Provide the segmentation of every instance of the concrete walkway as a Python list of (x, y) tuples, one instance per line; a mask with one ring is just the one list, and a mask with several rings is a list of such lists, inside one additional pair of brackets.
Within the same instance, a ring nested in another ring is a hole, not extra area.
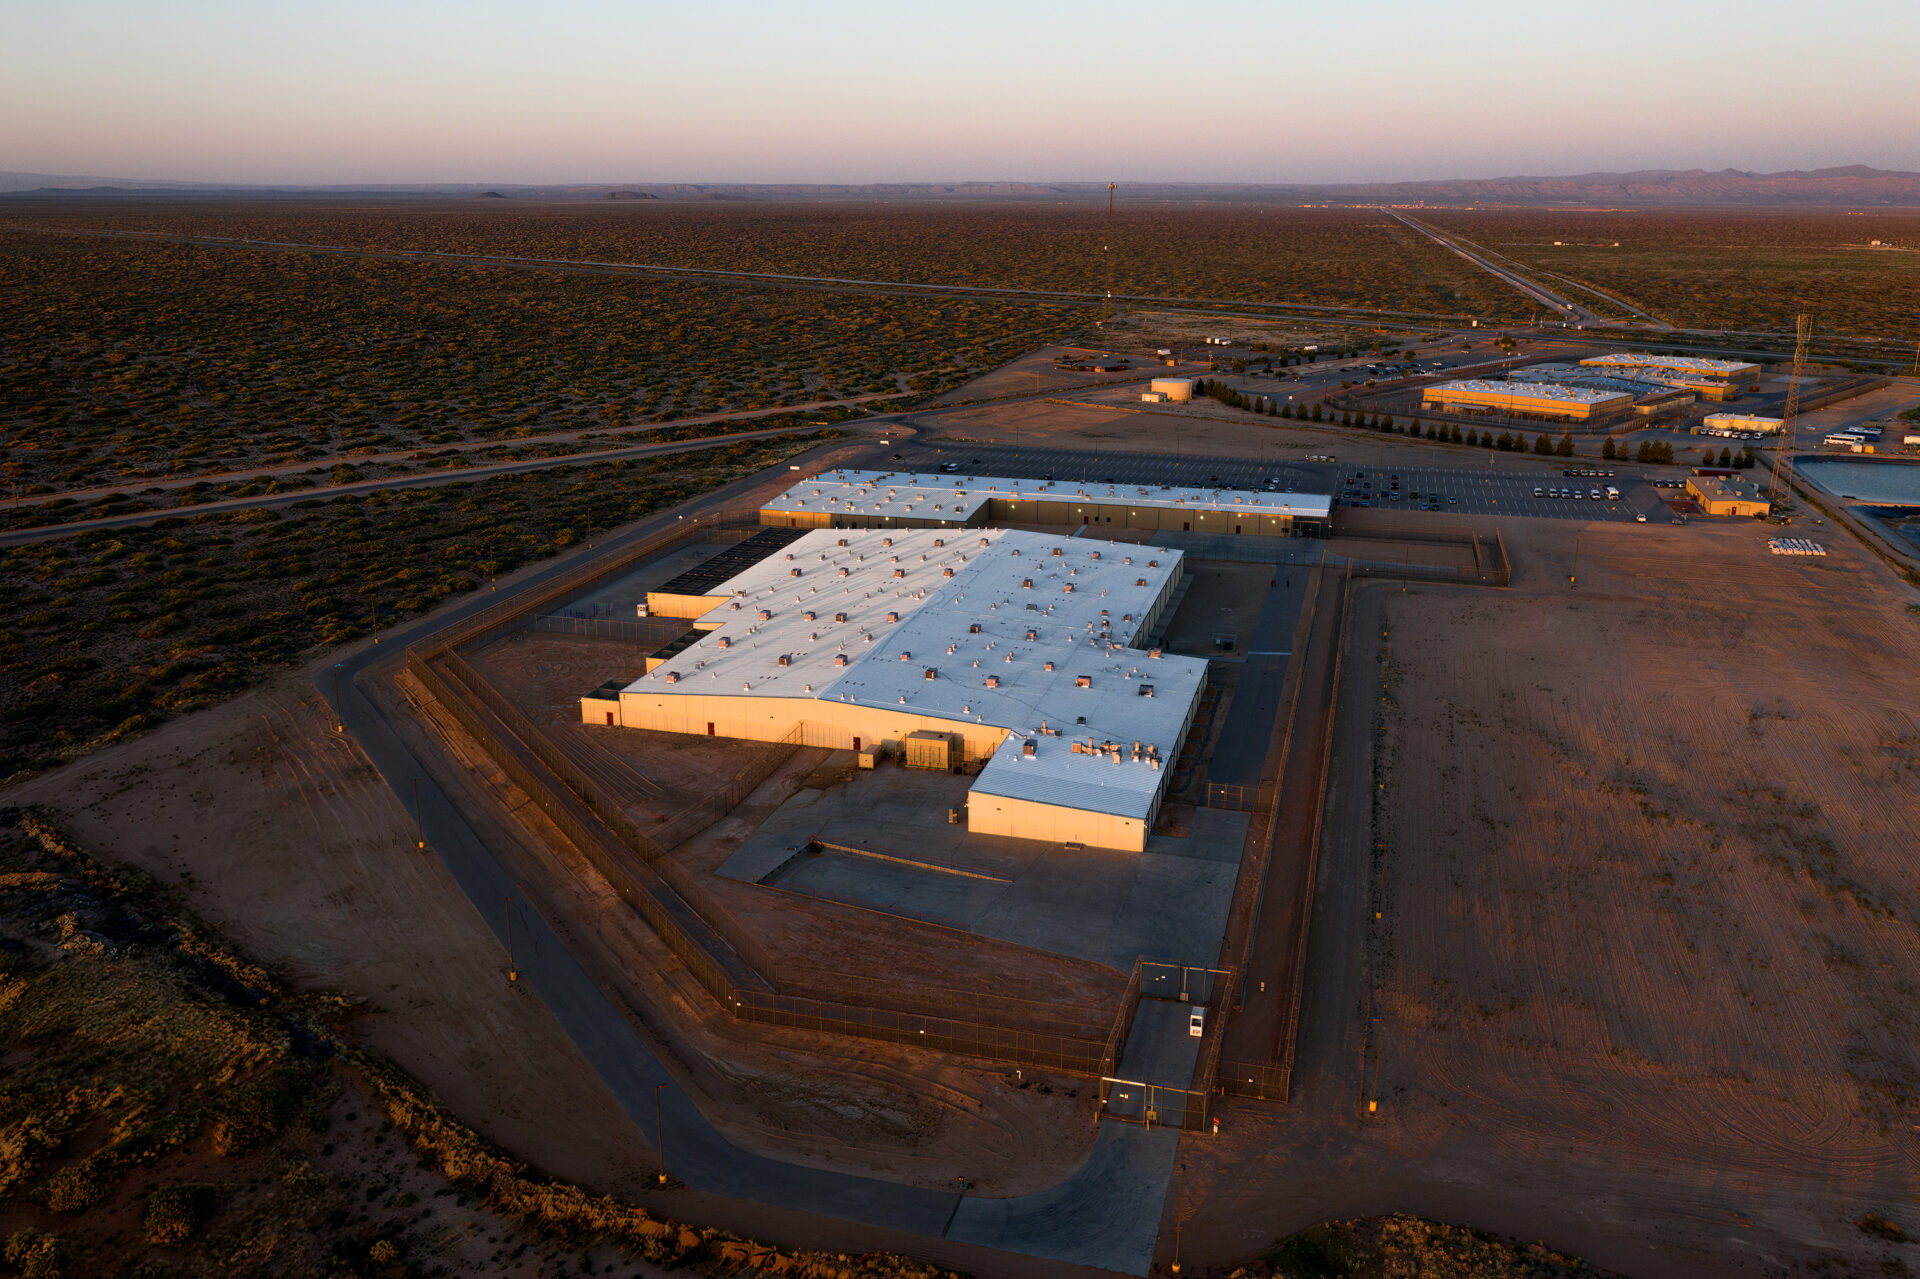
[[(449, 613), (382, 637), (383, 642), (318, 673), (314, 685), (332, 704), (338, 671), (340, 719), (395, 793), (409, 807), (414, 779), (420, 779), (421, 819), (428, 841), (489, 928), (505, 944), (511, 911), (513, 949), (520, 980), (547, 1004), (570, 1038), (648, 1140), (660, 1142), (654, 1123), (655, 1088), (660, 1085), (666, 1162), (674, 1178), (698, 1190), (879, 1226), (1139, 1275), (1148, 1272), (1177, 1149), (1177, 1133), (1122, 1124), (1104, 1124), (1087, 1162), (1072, 1177), (1047, 1191), (995, 1201), (793, 1165), (740, 1149), (720, 1135), (538, 913), (526, 905), (505, 870), (356, 682), (371, 664), (500, 598), (483, 594)], [(572, 566), (563, 560), (526, 577), (514, 589), (527, 590)], [(607, 542), (609, 552), (663, 526), (657, 519)], [(718, 494), (693, 508), (719, 505)]]

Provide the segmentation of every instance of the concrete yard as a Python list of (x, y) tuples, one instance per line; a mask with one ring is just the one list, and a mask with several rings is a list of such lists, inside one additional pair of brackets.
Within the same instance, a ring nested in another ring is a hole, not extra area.
[[(1137, 957), (1205, 965), (1216, 959), (1249, 819), (1244, 813), (1199, 809), (1186, 836), (1152, 835), (1143, 853), (1057, 845), (1041, 841), (977, 835), (947, 821), (948, 810), (964, 803), (968, 777), (915, 771), (885, 766), (837, 786), (801, 789), (768, 818), (718, 870), (725, 878), (906, 917), (1129, 971)], [(806, 845), (815, 839), (878, 855), (829, 850), (809, 855)]]

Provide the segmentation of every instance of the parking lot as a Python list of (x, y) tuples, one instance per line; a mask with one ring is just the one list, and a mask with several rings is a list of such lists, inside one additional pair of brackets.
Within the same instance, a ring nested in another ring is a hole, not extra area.
[[(1613, 478), (1565, 477), (1557, 460), (1490, 453), (1484, 466), (1438, 467), (1362, 467), (1350, 464), (1227, 458), (997, 446), (934, 449), (908, 445), (899, 465), (928, 471), (953, 461), (964, 473), (1083, 482), (1261, 489), (1272, 483), (1276, 489), (1335, 495), (1341, 505), (1468, 514), (1631, 522), (1638, 514), (1665, 519), (1669, 516), (1656, 491), (1639, 475), (1617, 473)], [(1597, 487), (1603, 494), (1609, 484), (1622, 490), (1618, 501), (1587, 497)], [(1543, 495), (1554, 488), (1578, 491), (1579, 497), (1556, 498)], [(1397, 479), (1400, 498), (1391, 497)], [(1589, 464), (1577, 469), (1607, 469)]]
[[(1516, 458), (1503, 466), (1497, 463), (1483, 471), (1470, 468), (1365, 468), (1322, 465), (1320, 469), (1339, 472), (1334, 491), (1342, 505), (1476, 514), (1508, 514), (1531, 518), (1631, 521), (1638, 515), (1667, 517), (1656, 491), (1640, 476), (1564, 477), (1564, 469), (1605, 469), (1557, 467), (1544, 463), (1522, 463)], [(1621, 498), (1611, 501), (1604, 496), (1609, 485), (1620, 490)], [(1578, 496), (1550, 497), (1554, 489)]]

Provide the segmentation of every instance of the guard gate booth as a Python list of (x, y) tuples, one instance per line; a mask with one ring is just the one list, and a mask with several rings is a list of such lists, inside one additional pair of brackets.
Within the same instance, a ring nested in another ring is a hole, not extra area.
[(903, 762), (906, 767), (931, 771), (950, 772), (960, 761), (960, 751), (952, 734), (930, 730), (917, 730), (907, 734), (903, 742)]

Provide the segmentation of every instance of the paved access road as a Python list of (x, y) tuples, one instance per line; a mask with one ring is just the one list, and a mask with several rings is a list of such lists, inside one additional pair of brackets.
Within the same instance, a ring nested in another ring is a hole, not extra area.
[[(381, 637), (382, 641), (317, 674), (314, 683), (401, 802), (411, 808), (414, 782), (418, 778), (421, 822), (426, 838), (490, 930), (506, 944), (508, 912), (519, 981), (547, 1004), (567, 1034), (647, 1139), (660, 1144), (654, 1121), (655, 1087), (660, 1089), (666, 1159), (675, 1179), (698, 1190), (924, 1235), (1138, 1275), (1149, 1270), (1177, 1151), (1177, 1132), (1117, 1123), (1103, 1124), (1087, 1161), (1072, 1177), (1048, 1190), (1006, 1199), (986, 1199), (787, 1164), (734, 1146), (715, 1129), (538, 912), (358, 683), (375, 661), (393, 661), (406, 645), (503, 598), (481, 593), (454, 610)], [(618, 549), (675, 522), (739, 501), (764, 472), (605, 542), (603, 552)], [(553, 562), (516, 583), (508, 594), (534, 588), (579, 562), (577, 555)]]
[(739, 432), (690, 440), (651, 443), (591, 452), (523, 459), (291, 490), (279, 493), (218, 500), (191, 506), (141, 511), (67, 523), (36, 526), (0, 533), (0, 547), (45, 541), (93, 531), (120, 528), (252, 508), (276, 508), (353, 496), (378, 490), (442, 486), (566, 466), (702, 451), (731, 444), (788, 435), (807, 436), (829, 429), (825, 424)]
[(1587, 327), (1593, 327), (1606, 323), (1601, 316), (1548, 290), (1515, 270), (1495, 263), (1486, 251), (1465, 247), (1465, 242), (1459, 242), (1396, 210), (1388, 209), (1390, 215), (1515, 289), (1533, 301), (1553, 311), (1562, 318)]

